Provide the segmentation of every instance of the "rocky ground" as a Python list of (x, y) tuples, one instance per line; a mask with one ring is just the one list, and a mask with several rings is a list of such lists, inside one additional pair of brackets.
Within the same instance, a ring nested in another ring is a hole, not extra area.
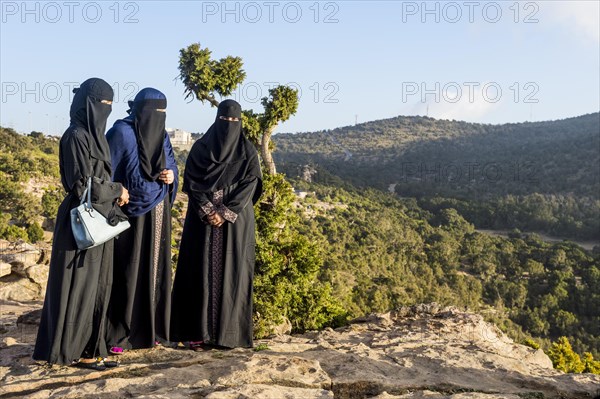
[(255, 349), (213, 350), (199, 352), (165, 347), (127, 352), (120, 357), (122, 367), (98, 372), (34, 362), (31, 358), (42, 302), (43, 284), (40, 280), (46, 263), (43, 251), (21, 246), (22, 257), (0, 252), (1, 259), (11, 270), (0, 278), (0, 398), (199, 398), (222, 399), (246, 398), (269, 399), (354, 398), (450, 398), (455, 399), (540, 398), (596, 398), (600, 393), (600, 376), (587, 374), (565, 374), (553, 369), (550, 360), (542, 351), (516, 344), (478, 315), (431, 304), (403, 308), (386, 314), (374, 315), (356, 320), (350, 326), (293, 336), (283, 335), (255, 342)]
[(453, 308), (441, 309), (435, 305), (421, 305), (381, 315), (370, 316), (343, 328), (292, 336), (285, 335), (255, 342), (256, 350), (244, 349), (195, 351), (162, 347), (127, 352), (121, 356), (122, 367), (101, 372), (94, 372), (70, 367), (50, 366), (32, 361), (31, 357), (41, 302), (20, 302), (2, 301), (0, 305), (2, 321), (0, 329), (0, 397), (57, 398), (195, 398), (227, 399), (240, 398), (449, 398), (457, 399), (470, 398), (592, 398), (599, 394), (600, 377), (588, 374), (564, 374), (554, 370), (548, 358), (542, 351), (515, 344), (479, 315), (461, 312)]

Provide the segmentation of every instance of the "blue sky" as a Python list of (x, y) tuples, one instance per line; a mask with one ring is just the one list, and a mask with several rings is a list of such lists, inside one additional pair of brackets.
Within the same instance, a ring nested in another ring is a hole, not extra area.
[(115, 87), (116, 97), (109, 123), (126, 115), (126, 101), (148, 85), (163, 91), (168, 97), (167, 126), (203, 133), (214, 120), (215, 110), (197, 101), (185, 101), (182, 83), (177, 79), (179, 50), (197, 41), (213, 51), (213, 57), (241, 56), (248, 77), (234, 96), (246, 108), (261, 112), (260, 97), (265, 96), (271, 84), (289, 84), (302, 90), (298, 113), (276, 130), (280, 132), (315, 131), (401, 115), (419, 115), (486, 123), (497, 123), (559, 119), (600, 110), (600, 76), (599, 1), (459, 1), (455, 2), (389, 1), (265, 1), (249, 2), (137, 1), (125, 2), (107, 1), (39, 2), (1, 1), (0, 58), (1, 104), (0, 123), (25, 133), (33, 129), (60, 135), (67, 125), (72, 86), (91, 76), (102, 77)]

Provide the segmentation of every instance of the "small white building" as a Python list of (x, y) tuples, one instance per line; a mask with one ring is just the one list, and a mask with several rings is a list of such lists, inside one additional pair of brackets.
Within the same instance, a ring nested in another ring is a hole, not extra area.
[(172, 145), (177, 146), (184, 146), (188, 145), (192, 143), (192, 137), (190, 132), (185, 131), (181, 129), (171, 128), (167, 128), (166, 130), (169, 136)]

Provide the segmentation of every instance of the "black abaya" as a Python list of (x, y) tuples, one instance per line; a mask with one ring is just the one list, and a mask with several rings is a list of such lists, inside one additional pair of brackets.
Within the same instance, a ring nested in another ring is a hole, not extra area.
[(105, 216), (111, 214), (121, 219), (127, 219), (115, 203), (122, 193), (122, 184), (111, 182), (111, 172), (110, 155), (104, 133), (107, 118), (110, 113), (113, 90), (104, 80), (93, 78), (85, 81), (77, 91), (71, 107), (71, 124), (61, 138), (59, 152), (61, 181), (67, 195), (59, 207), (54, 231), (52, 253), (46, 294), (33, 356), (37, 360), (68, 365), (81, 357), (90, 358), (108, 355), (104, 337), (106, 315), (111, 289), (113, 254), (113, 240), (87, 250), (78, 250), (73, 235), (70, 222), (70, 210), (79, 205), (88, 177), (93, 177), (92, 190), (92, 201), (96, 209)]
[[(215, 122), (204, 136), (193, 145), (186, 163), (183, 191), (188, 194), (189, 202), (181, 243), (173, 291), (171, 334), (174, 341), (198, 341), (226, 347), (252, 347), (252, 298), (255, 257), (255, 222), (253, 205), (262, 193), (262, 177), (256, 148), (242, 135), (241, 106), (233, 100), (224, 100), (219, 106)], [(218, 213), (226, 222), (219, 227), (209, 224), (207, 216), (214, 212)]]
[(109, 345), (130, 349), (147, 348), (152, 347), (157, 339), (169, 341), (169, 325), (171, 306), (171, 268), (170, 264), (171, 258), (170, 241), (171, 233), (170, 196), (166, 195), (162, 202), (146, 214), (128, 218), (132, 228), (122, 234), (115, 243), (114, 277), (111, 302), (110, 319), (107, 336)]
[[(252, 199), (257, 189), (258, 179), (253, 176), (210, 195), (212, 202), (216, 205), (221, 201), (216, 198), (222, 193), (222, 203), (229, 204), (228, 209), (237, 215), (233, 223), (227, 222), (220, 227), (212, 226), (203, 221), (194, 201), (189, 202), (181, 243), (173, 291), (171, 335), (174, 341), (200, 341), (226, 347), (252, 347), (252, 289), (255, 258), (255, 223)], [(237, 206), (230, 205), (235, 202)]]
[(110, 165), (103, 161), (90, 157), (88, 133), (78, 127), (73, 126), (63, 135), (60, 145), (60, 161), (64, 187), (69, 192), (59, 208), (55, 227), (47, 290), (33, 358), (59, 364), (69, 364), (81, 357), (107, 356), (107, 350), (104, 339), (104, 331), (112, 277), (113, 251), (113, 240), (93, 248), (82, 251), (78, 250), (72, 233), (70, 221), (70, 210), (79, 205), (79, 197), (84, 189), (85, 176), (95, 176), (101, 180), (95, 179), (92, 188), (97, 203), (110, 204), (121, 195), (122, 188), (120, 184), (110, 182)]

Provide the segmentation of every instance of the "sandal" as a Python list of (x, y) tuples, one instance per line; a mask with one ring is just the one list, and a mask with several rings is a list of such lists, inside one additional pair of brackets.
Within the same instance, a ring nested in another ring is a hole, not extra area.
[(102, 371), (106, 370), (107, 366), (103, 362), (102, 358), (98, 358), (93, 362), (83, 362), (80, 360), (73, 364), (73, 366), (80, 368), (89, 369), (98, 371)]
[(122, 355), (124, 351), (124, 350), (122, 347), (114, 346), (109, 349), (109, 353), (113, 355)]
[(190, 349), (199, 352), (197, 351), (201, 351), (205, 350), (205, 346), (203, 341), (190, 341), (189, 344)]
[(120, 366), (120, 362), (115, 360), (113, 360), (103, 359), (103, 363), (106, 368), (112, 368)]

